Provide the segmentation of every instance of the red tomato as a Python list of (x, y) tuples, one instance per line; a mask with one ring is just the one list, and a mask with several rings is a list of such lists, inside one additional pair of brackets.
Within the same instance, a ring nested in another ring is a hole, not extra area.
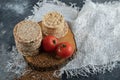
[(43, 49), (48, 52), (50, 52), (54, 51), (57, 43), (58, 43), (58, 39), (56, 37), (52, 36), (49, 35), (49, 36), (44, 37), (42, 43)]
[(74, 51), (72, 45), (70, 43), (66, 42), (61, 42), (63, 43), (58, 44), (56, 50), (57, 57), (58, 56), (62, 58), (67, 58), (71, 57)]

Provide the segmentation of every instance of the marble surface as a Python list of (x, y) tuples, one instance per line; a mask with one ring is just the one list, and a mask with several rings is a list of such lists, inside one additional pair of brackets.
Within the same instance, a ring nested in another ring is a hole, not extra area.
[[(0, 46), (1, 44), (5, 44), (4, 47), (8, 50), (6, 51), (11, 51), (13, 45), (15, 45), (12, 32), (13, 30), (14, 25), (25, 18), (26, 17), (32, 14), (31, 11), (34, 8), (32, 8), (35, 3), (39, 1), (40, 0), (23, 0), (25, 1), (21, 0), (0, 0)], [(67, 79), (65, 73), (62, 78), (64, 80), (120, 80), (120, 67), (116, 67), (112, 72), (105, 71), (107, 72), (103, 74), (104, 73), (98, 73), (93, 75), (89, 75), (88, 77), (79, 76), (79, 78), (78, 78), (75, 76)], [(77, 6), (81, 7), (81, 9), (84, 3), (83, 0), (60, 0), (62, 1), (69, 5), (70, 5), (70, 2), (75, 3), (77, 2)], [(3, 75), (7, 75), (7, 73), (3, 72), (1, 68), (0, 69), (0, 80), (9, 80), (11, 79), (4, 78)], [(97, 2), (105, 2), (105, 0), (94, 0), (92, 1)], [(113, 1), (111, 0), (106, 0), (107, 1)], [(4, 60), (5, 59), (0, 59), (0, 60)], [(0, 58), (2, 58), (1, 55)], [(22, 4), (22, 8), (21, 6)], [(1, 54), (1, 50), (0, 52)], [(15, 5), (12, 5), (13, 4)], [(24, 7), (26, 8), (23, 8)]]

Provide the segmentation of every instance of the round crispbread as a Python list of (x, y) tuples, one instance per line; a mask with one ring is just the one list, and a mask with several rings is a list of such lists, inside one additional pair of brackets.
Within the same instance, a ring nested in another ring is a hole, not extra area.
[(54, 28), (52, 29), (56, 28), (60, 28), (58, 27), (63, 26), (64, 20), (64, 18), (60, 13), (56, 12), (51, 12), (47, 13), (44, 17), (43, 20), (42, 20), (44, 25), (48, 28)]
[(20, 22), (15, 26), (14, 31), (14, 35), (16, 40), (22, 43), (33, 43), (40, 39), (42, 39), (42, 35), (41, 28), (38, 23), (30, 21), (22, 21)]

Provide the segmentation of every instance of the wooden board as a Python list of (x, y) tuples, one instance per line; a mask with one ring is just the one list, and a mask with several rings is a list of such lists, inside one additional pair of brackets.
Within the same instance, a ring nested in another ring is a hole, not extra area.
[[(32, 69), (35, 69), (41, 71), (47, 71), (54, 70), (58, 69), (67, 63), (70, 59), (59, 59), (55, 57), (55, 53), (47, 53), (41, 50), (38, 55), (31, 57), (25, 57), (25, 59), (29, 65), (30, 65)], [(72, 44), (74, 51), (75, 53), (76, 51), (76, 45), (75, 41), (74, 36), (70, 28), (69, 27), (68, 32), (64, 37), (60, 38), (58, 42), (62, 42), (66, 41)], [(39, 23), (40, 25), (41, 27), (41, 22)], [(66, 26), (68, 26), (67, 24)]]

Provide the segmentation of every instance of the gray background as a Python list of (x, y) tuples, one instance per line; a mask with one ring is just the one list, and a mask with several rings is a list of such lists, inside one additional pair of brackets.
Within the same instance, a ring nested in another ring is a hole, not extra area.
[[(0, 45), (5, 43), (6, 44), (5, 46), (7, 50), (7, 51), (11, 51), (12, 48), (10, 48), (14, 45), (15, 45), (12, 32), (14, 25), (25, 18), (26, 17), (32, 14), (31, 11), (34, 8), (32, 8), (35, 3), (39, 1), (37, 0), (0, 0), (0, 22), (2, 22), (4, 26), (5, 27), (1, 26), (0, 27), (0, 31), (1, 29), (0, 34), (1, 34), (2, 29), (3, 30), (5, 30), (8, 32), (3, 35), (1, 35), (0, 36)], [(106, 71), (106, 73), (105, 74), (99, 73), (92, 75), (89, 74), (89, 77), (78, 76), (80, 77), (78, 78), (75, 76), (71, 77), (73, 78), (66, 79), (66, 75), (64, 74), (62, 78), (64, 80), (120, 80), (120, 68), (118, 67), (117, 67), (111, 72)], [(5, 5), (8, 3), (13, 4), (11, 3), (16, 4), (22, 4), (24, 2), (27, 1), (29, 6), (25, 6), (25, 9), (23, 13), (18, 13), (15, 11), (8, 8), (9, 9), (5, 9)], [(77, 3), (77, 7), (78, 5), (81, 9), (84, 3), (83, 0), (60, 0), (62, 1), (69, 5), (70, 5), (70, 2), (75, 3)], [(3, 76), (1, 75), (7, 75), (8, 73), (3, 72), (1, 68), (0, 69), (0, 80), (11, 80), (6, 78), (2, 78)], [(112, 1), (114, 0), (94, 0), (92, 1), (101, 3), (107, 1), (107, 2)], [(7, 47), (10, 46), (9, 48)]]

